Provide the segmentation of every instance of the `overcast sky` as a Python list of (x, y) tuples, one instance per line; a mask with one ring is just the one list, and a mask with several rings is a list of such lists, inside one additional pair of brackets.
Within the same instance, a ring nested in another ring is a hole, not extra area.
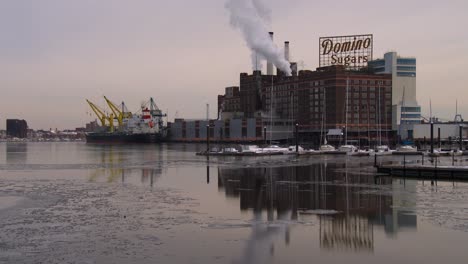
[[(124, 101), (131, 110), (137, 110), (142, 102), (152, 96), (163, 111), (168, 111), (171, 120), (178, 112), (178, 117), (201, 118), (205, 116), (206, 102), (211, 105), (211, 117), (215, 116), (217, 95), (223, 93), (224, 87), (239, 84), (239, 72), (251, 72), (250, 52), (238, 31), (231, 28), (223, 0), (133, 0), (0, 0), (0, 129), (5, 129), (5, 118), (25, 118), (32, 129), (76, 128), (94, 119), (84, 99), (87, 98), (104, 107), (103, 94), (116, 102)], [(423, 107), (423, 114), (427, 114), (430, 97), (434, 114), (451, 120), (455, 113), (455, 99), (459, 100), (459, 111), (468, 120), (468, 73), (467, 69), (468, 55), (468, 1), (400, 0), (386, 1), (364, 0), (359, 1), (268, 0), (273, 13), (271, 28), (275, 33), (276, 43), (281, 46), (284, 40), (290, 40), (292, 60), (303, 61), (307, 69), (318, 68), (318, 37), (323, 36), (373, 33), (374, 37), (374, 57), (382, 57), (384, 52), (392, 50), (403, 56), (417, 57), (417, 87), (418, 101)]]

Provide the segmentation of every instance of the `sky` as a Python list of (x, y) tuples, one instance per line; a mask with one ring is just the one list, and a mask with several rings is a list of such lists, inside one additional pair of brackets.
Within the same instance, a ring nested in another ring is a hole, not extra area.
[[(5, 118), (18, 118), (27, 120), (29, 127), (35, 129), (62, 129), (80, 127), (95, 118), (84, 99), (89, 99), (104, 108), (104, 95), (116, 103), (124, 101), (130, 110), (135, 111), (152, 96), (160, 108), (169, 114), (169, 118), (205, 118), (206, 104), (210, 104), (210, 117), (216, 117), (217, 94), (224, 94), (224, 87), (238, 85), (240, 72), (252, 72), (250, 53), (239, 31), (231, 27), (224, 0), (167, 0), (0, 0), (0, 129), (5, 129)], [(318, 39), (323, 36), (365, 34), (374, 34), (374, 58), (381, 57), (388, 51), (396, 51), (402, 56), (417, 57), (417, 98), (424, 115), (428, 116), (431, 99), (433, 115), (449, 120), (455, 116), (455, 101), (458, 100), (459, 112), (468, 120), (468, 72), (466, 67), (468, 60), (468, 1), (400, 0), (387, 1), (363, 0), (344, 1), (282, 0), (266, 0), (272, 11), (270, 30), (274, 31), (276, 44), (280, 46), (286, 39), (291, 42), (291, 60), (303, 62), (305, 69), (315, 69), (318, 65)]]

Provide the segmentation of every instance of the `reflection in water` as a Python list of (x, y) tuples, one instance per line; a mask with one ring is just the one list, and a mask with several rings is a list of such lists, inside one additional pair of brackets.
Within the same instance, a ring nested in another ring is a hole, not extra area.
[[(89, 181), (98, 181), (99, 178), (105, 178), (108, 183), (114, 183), (119, 179), (123, 185), (130, 179), (136, 178), (140, 178), (139, 182), (146, 187), (148, 185), (153, 187), (155, 180), (161, 176), (162, 172), (161, 167), (153, 168), (137, 168), (133, 169), (129, 168), (125, 168), (125, 153), (118, 148), (111, 145), (103, 146), (103, 149), (98, 152), (100, 163), (105, 165), (106, 168), (102, 168), (91, 171), (89, 177)], [(151, 152), (148, 153), (149, 157), (144, 157), (144, 160), (152, 160)]]
[[(388, 178), (382, 179), (381, 186), (374, 184), (374, 177), (367, 175), (363, 175), (359, 170), (359, 164), (351, 168), (346, 164), (327, 164), (323, 163), (306, 166), (268, 168), (218, 169), (218, 190), (225, 192), (226, 196), (239, 198), (241, 211), (252, 210), (257, 221), (262, 219), (262, 212), (266, 213), (267, 226), (277, 222), (283, 223), (281, 228), (273, 231), (263, 227), (264, 231), (274, 237), (279, 232), (286, 232), (285, 237), (289, 240), (289, 228), (286, 223), (290, 220), (313, 221), (317, 218), (320, 225), (320, 246), (324, 249), (335, 250), (374, 251), (374, 226), (383, 226), (386, 233), (392, 236), (398, 232), (400, 226), (416, 228), (416, 216), (410, 209), (411, 205), (405, 204), (406, 212), (399, 211), (395, 207), (404, 203), (394, 191), (396, 183)], [(256, 243), (259, 233), (258, 226), (254, 226), (250, 243)], [(392, 187), (392, 192), (384, 191), (382, 187)], [(269, 236), (262, 235), (261, 240)]]
[(348, 216), (343, 214), (339, 214), (335, 216), (319, 216), (320, 222), (320, 247), (324, 249), (335, 250), (373, 251), (374, 244), (373, 225), (367, 218), (357, 214)]
[(21, 142), (7, 142), (6, 145), (6, 163), (9, 164), (15, 164), (22, 163), (20, 164), (26, 163), (27, 159), (27, 153), (28, 149), (27, 147), (27, 143)]

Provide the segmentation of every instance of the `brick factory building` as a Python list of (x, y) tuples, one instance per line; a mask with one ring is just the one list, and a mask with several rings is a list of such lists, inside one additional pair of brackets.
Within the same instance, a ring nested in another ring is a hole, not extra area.
[(224, 95), (218, 96), (218, 108), (223, 119), (230, 118), (234, 115), (250, 118), (262, 118), (263, 127), (270, 127), (270, 120), (273, 120), (273, 126), (278, 125), (289, 127), (298, 122), (301, 140), (315, 145), (319, 144), (325, 133), (329, 134), (328, 141), (339, 145), (345, 137), (340, 135), (347, 132), (348, 140), (357, 145), (368, 146), (383, 143), (388, 144), (393, 141), (394, 136), (392, 130), (392, 74), (377, 74), (367, 68), (352, 70), (344, 66), (338, 65), (318, 68), (314, 71), (303, 70), (298, 73), (294, 71), (292, 76), (284, 76), (279, 70), (277, 75), (262, 75), (260, 71), (255, 71), (250, 75), (246, 73), (241, 73), (239, 87), (227, 87)]

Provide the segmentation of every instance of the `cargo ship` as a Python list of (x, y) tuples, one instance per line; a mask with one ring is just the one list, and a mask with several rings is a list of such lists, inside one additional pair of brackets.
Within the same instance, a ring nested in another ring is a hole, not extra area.
[(166, 137), (166, 130), (162, 118), (166, 116), (157, 106), (151, 97), (149, 102), (141, 106), (141, 113), (132, 113), (128, 111), (123, 101), (120, 108), (104, 96), (104, 98), (111, 111), (109, 115), (99, 107), (88, 100), (87, 101), (89, 105), (100, 121), (100, 125), (95, 128), (94, 131), (86, 133), (86, 143), (158, 143), (163, 141)]

